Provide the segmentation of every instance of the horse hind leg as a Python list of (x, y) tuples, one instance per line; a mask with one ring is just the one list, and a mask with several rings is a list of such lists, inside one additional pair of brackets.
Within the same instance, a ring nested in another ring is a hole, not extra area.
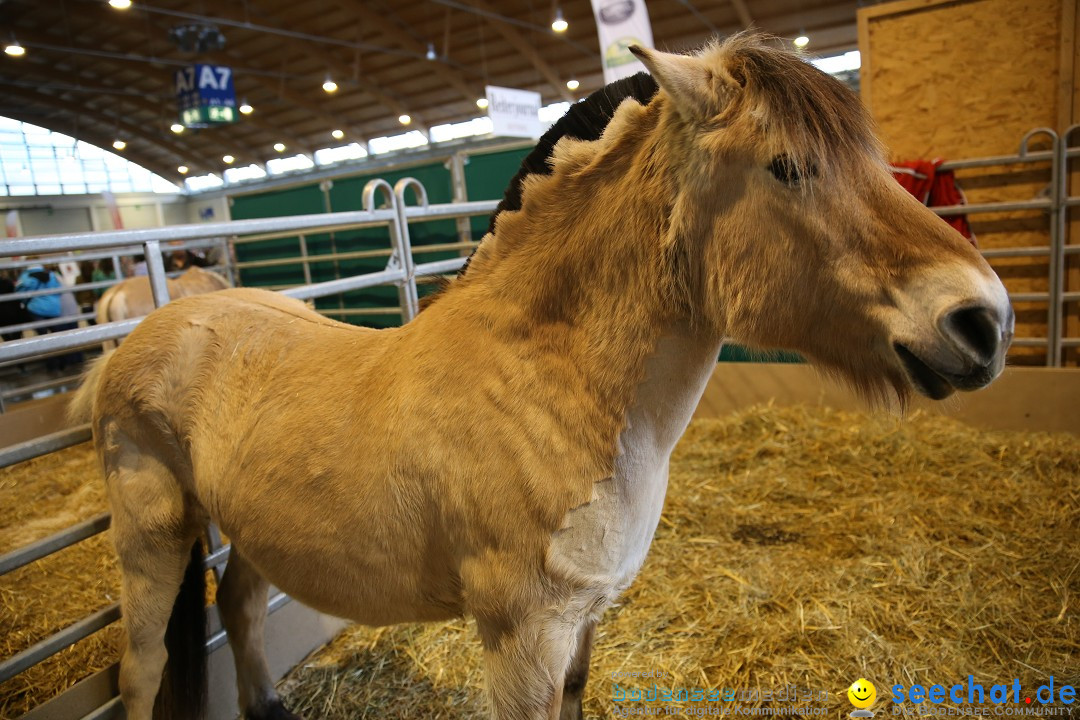
[(217, 595), (218, 605), (234, 658), (240, 708), (246, 720), (301, 720), (297, 716), (286, 710), (276, 692), (269, 671), (264, 648), (264, 629), (267, 613), (268, 583), (233, 546)]
[[(120, 694), (129, 720), (152, 720), (157, 697), (159, 718), (201, 718), (205, 708), (205, 578), (202, 566), (202, 547), (197, 541), (198, 529), (190, 520), (179, 483), (169, 469), (152, 455), (141, 454), (133, 443), (114, 434), (103, 455), (112, 514), (112, 532), (122, 576), (122, 611), (127, 641), (120, 665)], [(170, 659), (165, 687), (162, 687), (162, 673)]]

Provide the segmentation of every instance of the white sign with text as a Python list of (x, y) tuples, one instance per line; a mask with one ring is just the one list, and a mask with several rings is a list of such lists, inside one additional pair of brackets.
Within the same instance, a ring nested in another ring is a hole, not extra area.
[(544, 131), (539, 116), (541, 101), (541, 93), (488, 85), (485, 90), (488, 103), (488, 113), (493, 125), (493, 132), (496, 136), (538, 139)]

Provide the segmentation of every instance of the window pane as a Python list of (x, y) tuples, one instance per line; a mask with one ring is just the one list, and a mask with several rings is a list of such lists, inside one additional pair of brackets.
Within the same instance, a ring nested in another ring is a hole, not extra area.
[(0, 186), (7, 184), (4, 194), (19, 195), (100, 192), (107, 190), (118, 192), (136, 191), (174, 193), (179, 191), (178, 187), (120, 155), (76, 139), (64, 133), (53, 132), (45, 128), (0, 117)]

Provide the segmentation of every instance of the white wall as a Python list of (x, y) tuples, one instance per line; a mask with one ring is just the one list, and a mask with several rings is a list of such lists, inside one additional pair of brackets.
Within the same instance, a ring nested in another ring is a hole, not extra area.
[(31, 208), (18, 211), (23, 236), (27, 236), (84, 232), (92, 230), (89, 208)]
[[(111, 230), (115, 228), (111, 212), (101, 195), (70, 195), (64, 196), (8, 197), (0, 199), (0, 215), (13, 209), (18, 212), (21, 235), (26, 236)], [(123, 229), (140, 229), (187, 223), (191, 215), (186, 196), (158, 194), (117, 194), (116, 201)]]

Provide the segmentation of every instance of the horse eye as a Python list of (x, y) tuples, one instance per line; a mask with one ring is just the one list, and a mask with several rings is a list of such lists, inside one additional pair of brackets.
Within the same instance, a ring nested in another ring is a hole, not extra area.
[(802, 174), (796, 163), (787, 155), (777, 155), (771, 162), (768, 169), (777, 180), (790, 187), (796, 187), (803, 181), (803, 175), (816, 176), (817, 172), (816, 167), (812, 165), (804, 166)]

